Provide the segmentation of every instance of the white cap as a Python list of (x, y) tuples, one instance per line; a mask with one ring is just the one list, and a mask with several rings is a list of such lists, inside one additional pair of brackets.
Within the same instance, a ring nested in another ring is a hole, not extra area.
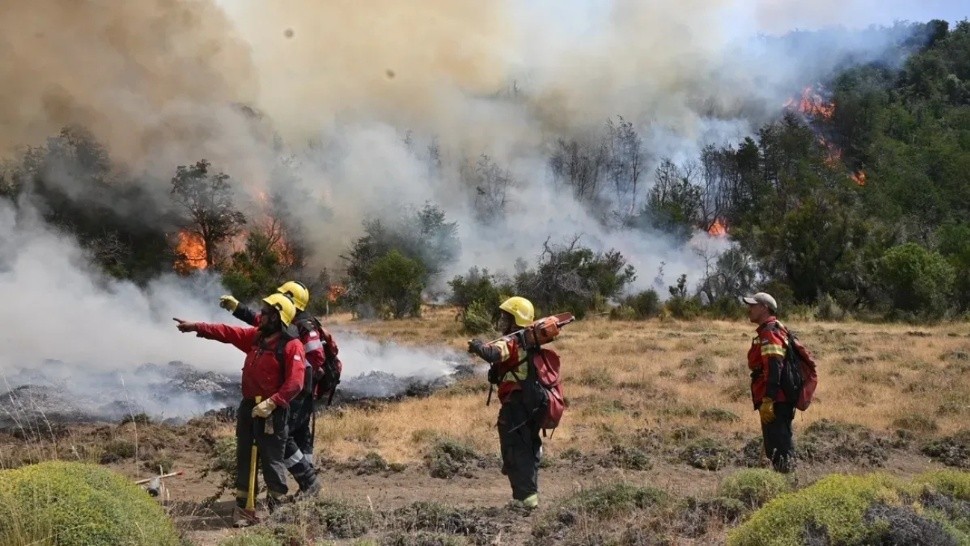
[(768, 307), (773, 312), (777, 312), (778, 307), (775, 299), (769, 294), (762, 291), (751, 296), (743, 297), (742, 300), (745, 304), (751, 305), (762, 304)]

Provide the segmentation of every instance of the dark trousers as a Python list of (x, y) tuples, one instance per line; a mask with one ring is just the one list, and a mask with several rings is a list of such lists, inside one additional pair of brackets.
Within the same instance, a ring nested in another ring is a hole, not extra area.
[(290, 403), (289, 414), (289, 426), (290, 434), (285, 446), (284, 455), (285, 466), (298, 484), (301, 491), (307, 491), (314, 488), (316, 480), (315, 470), (308, 456), (312, 456), (313, 442), (313, 434), (311, 428), (311, 421), (313, 410), (313, 401), (311, 395), (301, 394)]
[(794, 469), (794, 445), (792, 424), (795, 410), (794, 403), (781, 403), (775, 402), (774, 406), (775, 418), (771, 423), (762, 424), (763, 437), (766, 456), (771, 460), (773, 468), (778, 472), (787, 473)]
[(507, 401), (503, 403), (499, 412), (497, 427), (498, 427), (503, 464), (502, 472), (507, 475), (512, 489), (513, 499), (522, 500), (538, 492), (538, 474), (541, 443), (538, 424), (531, 416), (525, 405), (519, 392), (514, 392)]
[[(248, 489), (252, 446), (255, 438), (258, 452), (259, 467), (267, 486), (271, 499), (281, 497), (287, 494), (286, 470), (283, 456), (288, 434), (287, 425), (287, 409), (278, 407), (267, 419), (254, 419), (251, 414), (256, 402), (251, 399), (244, 399), (240, 403), (237, 413), (236, 433), (237, 445), (236, 457), (237, 467), (236, 490), (237, 502), (244, 502)], [(269, 433), (265, 432), (265, 425), (271, 420), (273, 431)]]
[(290, 403), (289, 419), (290, 441), (287, 446), (286, 453), (291, 454), (297, 450), (305, 454), (312, 454), (313, 450), (313, 434), (311, 428), (311, 422), (313, 410), (313, 401), (311, 396), (307, 395), (301, 394)]

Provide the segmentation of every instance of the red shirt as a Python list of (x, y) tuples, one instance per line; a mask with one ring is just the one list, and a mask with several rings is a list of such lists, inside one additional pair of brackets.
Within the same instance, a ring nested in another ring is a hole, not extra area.
[(786, 402), (785, 394), (780, 387), (780, 375), (787, 344), (787, 340), (783, 325), (772, 315), (758, 327), (757, 334), (752, 340), (751, 346), (748, 352), (748, 366), (752, 373), (751, 394), (756, 409), (765, 397), (770, 397), (776, 402)]
[(279, 333), (263, 340), (263, 347), (258, 346), (258, 329), (253, 327), (238, 327), (221, 324), (198, 323), (197, 336), (233, 345), (247, 354), (242, 369), (242, 397), (250, 400), (258, 396), (272, 399), (277, 406), (288, 407), (290, 401), (302, 391), (304, 383), (305, 357), (303, 347), (299, 339), (290, 339), (284, 347), (284, 361), (282, 365), (277, 358), (276, 351), (279, 340)]

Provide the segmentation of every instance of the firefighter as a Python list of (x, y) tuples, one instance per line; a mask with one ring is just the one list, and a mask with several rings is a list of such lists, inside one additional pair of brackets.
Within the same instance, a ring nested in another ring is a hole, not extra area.
[[(524, 334), (489, 343), (476, 339), (468, 341), (468, 351), (479, 356), (491, 364), (488, 374), (490, 383), (498, 385), (498, 396), (501, 403), (497, 424), (503, 465), (502, 473), (508, 476), (514, 502), (530, 511), (538, 507), (538, 472), (541, 454), (541, 443), (538, 420), (534, 418), (534, 408), (527, 407), (520, 382), (527, 377), (529, 353), (526, 348)], [(531, 301), (521, 297), (510, 297), (499, 306), (501, 313), (497, 327), (505, 336), (533, 324), (535, 312)]]
[[(326, 359), (323, 342), (311, 316), (306, 310), (309, 300), (309, 292), (305, 285), (297, 281), (288, 281), (277, 288), (277, 292), (284, 295), (291, 300), (297, 311), (293, 323), (296, 327), (305, 352), (304, 387), (290, 405), (289, 416), (289, 430), (290, 434), (285, 452), (285, 465), (299, 486), (301, 495), (315, 496), (321, 488), (312, 460), (313, 442), (313, 432), (311, 424), (313, 412), (314, 375), (320, 375)], [(220, 298), (220, 306), (232, 312), (233, 316), (250, 325), (258, 323), (260, 316), (230, 295), (225, 295)]]
[(794, 457), (794, 448), (792, 424), (795, 410), (794, 401), (788, 401), (781, 385), (781, 376), (787, 342), (785, 331), (776, 317), (778, 307), (775, 299), (767, 293), (761, 292), (742, 298), (748, 309), (749, 320), (757, 325), (757, 335), (753, 338), (748, 354), (748, 366), (751, 371), (751, 390), (754, 409), (759, 411), (765, 452), (775, 470), (782, 473), (788, 473), (793, 469)]
[(290, 326), (296, 315), (296, 308), (290, 300), (281, 294), (272, 294), (264, 299), (257, 327), (238, 327), (221, 324), (195, 323), (176, 319), (180, 332), (195, 332), (197, 336), (230, 344), (247, 353), (242, 370), (242, 399), (237, 412), (236, 435), (237, 442), (236, 463), (236, 505), (232, 519), (238, 525), (247, 525), (254, 522), (253, 516), (244, 510), (248, 494), (251, 448), (256, 444), (263, 474), (267, 487), (267, 504), (271, 512), (280, 504), (288, 491), (284, 453), (288, 435), (287, 422), (287, 408), (303, 388), (305, 360), (303, 347)]

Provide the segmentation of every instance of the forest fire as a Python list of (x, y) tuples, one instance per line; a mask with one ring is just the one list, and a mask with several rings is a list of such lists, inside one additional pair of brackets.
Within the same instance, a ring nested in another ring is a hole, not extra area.
[(713, 237), (725, 237), (727, 234), (727, 229), (725, 225), (719, 217), (713, 222), (707, 230), (708, 234)]
[(327, 297), (329, 302), (334, 303), (342, 296), (346, 293), (347, 289), (343, 285), (337, 284), (333, 284), (329, 286), (328, 293)]
[(181, 230), (178, 234), (178, 242), (176, 248), (176, 257), (174, 268), (177, 272), (187, 273), (194, 270), (205, 269), (207, 266), (207, 254), (205, 244), (200, 234), (196, 232), (188, 230)]
[(835, 104), (825, 99), (820, 92), (822, 90), (821, 86), (809, 86), (804, 89), (800, 98), (791, 98), (783, 105), (787, 109), (794, 110), (799, 112), (808, 117), (817, 118), (828, 120), (832, 118), (835, 112)]
[(867, 177), (866, 178), (866, 174), (863, 170), (859, 170), (854, 172), (851, 176), (851, 178), (857, 185), (861, 186), (865, 186)]

